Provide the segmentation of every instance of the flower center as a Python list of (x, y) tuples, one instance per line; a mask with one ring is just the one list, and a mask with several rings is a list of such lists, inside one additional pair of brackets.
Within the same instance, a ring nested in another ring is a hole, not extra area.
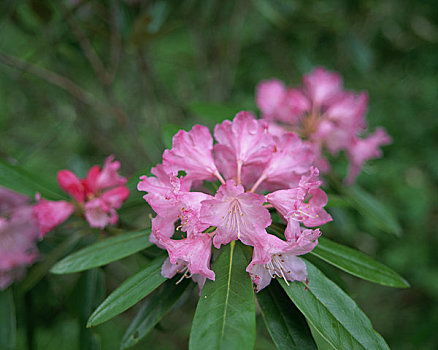
[(282, 254), (273, 254), (269, 263), (265, 264), (265, 269), (268, 270), (269, 274), (270, 274), (271, 278), (275, 278), (277, 276), (283, 278), (287, 285), (289, 285), (289, 284), (286, 278), (286, 274), (290, 274), (292, 272), (289, 270), (287, 270), (283, 264), (285, 261)]
[(243, 218), (244, 214), (241, 208), (239, 201), (236, 199), (234, 199), (231, 204), (227, 213), (227, 214), (222, 218), (225, 219), (225, 226), (229, 227), (233, 230), (237, 230), (237, 237), (240, 238), (241, 228), (241, 226), (245, 225), (245, 222)]

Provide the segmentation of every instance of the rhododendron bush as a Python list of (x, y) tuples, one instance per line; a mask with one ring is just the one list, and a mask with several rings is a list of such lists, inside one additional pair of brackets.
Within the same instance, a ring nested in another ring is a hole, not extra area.
[[(93, 328), (121, 314), (146, 298), (137, 314), (127, 312), (131, 322), (120, 344), (123, 349), (139, 344), (168, 312), (184, 303), (189, 296), (197, 302), (188, 342), (189, 349), (253, 349), (256, 341), (256, 314), (261, 312), (268, 332), (277, 349), (311, 349), (325, 345), (335, 349), (389, 349), (388, 345), (339, 282), (336, 272), (329, 269), (327, 263), (347, 273), (371, 282), (391, 287), (405, 288), (409, 284), (393, 270), (361, 252), (326, 237), (325, 228), (334, 219), (329, 210), (338, 206), (351, 205), (364, 214), (374, 217), (383, 231), (398, 233), (398, 224), (378, 201), (358, 187), (351, 187), (366, 160), (382, 156), (380, 147), (392, 141), (382, 127), (368, 135), (366, 131), (367, 94), (344, 91), (339, 74), (319, 67), (304, 76), (302, 88), (288, 88), (278, 80), (264, 80), (257, 86), (255, 98), (261, 113), (242, 111), (210, 128), (196, 123), (189, 131), (180, 130), (173, 136), (171, 147), (163, 151), (160, 163), (129, 180), (123, 175), (123, 164), (110, 155), (99, 165), (93, 165), (82, 179), (69, 169), (57, 172), (58, 189), (41, 182), (22, 169), (4, 162), (0, 165), (0, 232), (0, 300), (10, 326), (14, 321), (12, 299), (32, 290), (42, 280), (75, 273), (77, 284), (73, 292), (84, 296), (87, 309), (80, 313), (81, 337), (97, 345)], [(104, 278), (111, 279), (111, 269), (102, 267), (129, 257), (137, 261), (124, 281), (111, 281), (111, 290), (105, 297), (100, 291)], [(333, 155), (346, 154), (349, 168), (346, 180), (332, 168)], [(141, 208), (133, 213), (137, 220), (119, 219), (119, 212)]]

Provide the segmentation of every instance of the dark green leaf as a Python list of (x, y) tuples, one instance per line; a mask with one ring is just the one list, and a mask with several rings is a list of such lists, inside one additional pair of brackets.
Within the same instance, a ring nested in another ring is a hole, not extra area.
[(16, 348), (15, 341), (16, 343), (16, 322), (14, 301), (11, 289), (10, 288), (0, 292), (0, 349), (9, 350), (15, 350)]
[(45, 198), (55, 200), (65, 199), (69, 197), (57, 189), (53, 188), (37, 177), (37, 175), (29, 173), (23, 169), (17, 166), (13, 166), (0, 159), (0, 185), (10, 189), (32, 197), (38, 192)]
[(147, 299), (127, 330), (121, 342), (121, 349), (125, 349), (135, 345), (151, 331), (155, 326), (183, 295), (190, 283), (189, 279), (185, 279), (181, 283), (177, 285), (174, 280), (167, 281), (163, 286)]
[(325, 340), (316, 330), (310, 323), (309, 326), (310, 329), (315, 342), (317, 345), (318, 350), (332, 350), (334, 349), (332, 345)]
[(369, 220), (372, 220), (382, 231), (399, 236), (401, 235), (401, 227), (396, 219), (384, 204), (368, 193), (358, 187), (346, 187), (344, 190), (350, 201), (352, 206), (353, 206), (364, 216)]
[(383, 285), (392, 287), (405, 288), (409, 287), (409, 283), (396, 273), (396, 272), (366, 255), (358, 251), (329, 240), (325, 238), (321, 238), (318, 245), (311, 253), (312, 254), (337, 267), (353, 275), (363, 279)]
[(294, 282), (287, 285), (282, 279), (280, 282), (285, 291), (301, 312), (303, 313), (307, 320), (324, 339), (335, 349), (343, 350), (346, 349), (352, 350), (359, 349), (363, 350), (374, 349), (378, 350), (383, 349), (390, 349), (385, 341), (373, 328), (370, 321), (353, 300), (334, 283), (309, 262), (306, 262), (309, 278), (309, 282), (307, 286), (300, 282)]
[(215, 263), (214, 268), (216, 275), (216, 281), (207, 280), (198, 303), (192, 327), (189, 346), (191, 350), (217, 349), (230, 350), (237, 349), (242, 350), (254, 348), (255, 338), (255, 306), (254, 293), (251, 280), (245, 269), (247, 261), (240, 245), (233, 242), (226, 247)]
[(123, 312), (138, 302), (154, 290), (166, 280), (161, 274), (161, 267), (167, 256), (160, 256), (154, 260), (143, 269), (129, 278), (106, 298), (93, 313), (88, 320), (87, 327), (96, 326), (106, 321)]
[(305, 319), (274, 279), (269, 286), (265, 288), (257, 294), (257, 299), (267, 328), (278, 350), (295, 350), (317, 349), (313, 340)]
[(104, 297), (104, 273), (99, 269), (92, 269), (81, 274), (81, 276), (77, 284), (74, 292), (76, 300), (79, 324), (79, 342), (81, 350), (97, 350), (101, 348), (100, 340), (97, 334), (95, 334), (92, 330), (85, 327), (88, 319), (93, 310), (101, 303)]
[(105, 265), (111, 262), (119, 260), (151, 246), (151, 244), (148, 239), (149, 230), (145, 230), (141, 231), (124, 234), (101, 241), (72, 254), (60, 261), (51, 269), (51, 272), (57, 274), (64, 274), (78, 272)]

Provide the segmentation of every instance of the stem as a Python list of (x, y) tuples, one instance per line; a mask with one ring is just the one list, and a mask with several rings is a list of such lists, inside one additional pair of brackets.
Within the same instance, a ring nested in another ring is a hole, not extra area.
[(109, 111), (102, 102), (98, 100), (91, 94), (69, 79), (63, 76), (36, 65), (0, 51), (0, 63), (34, 75), (42, 79), (55, 85), (68, 92), (78, 100), (85, 104), (94, 107), (98, 107), (100, 110)]

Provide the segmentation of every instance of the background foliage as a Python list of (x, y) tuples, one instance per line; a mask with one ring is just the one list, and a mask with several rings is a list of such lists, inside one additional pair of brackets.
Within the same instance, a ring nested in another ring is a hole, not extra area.
[[(383, 125), (394, 138), (393, 144), (384, 148), (385, 159), (370, 162), (357, 181), (388, 206), (402, 224), (401, 237), (395, 237), (380, 230), (368, 217), (348, 208), (330, 208), (336, 221), (324, 227), (324, 235), (355, 247), (391, 267), (410, 281), (412, 288), (401, 290), (379, 286), (342, 274), (343, 284), (393, 349), (435, 349), (438, 345), (436, 331), (438, 324), (437, 196), (438, 162), (437, 76), (438, 66), (438, 4), (431, 1), (368, 0), (359, 2), (343, 0), (301, 2), (276, 0), (230, 1), (81, 1), (76, 0), (52, 2), (24, 0), (1, 2), (0, 10), (0, 158), (18, 164), (56, 188), (56, 171), (67, 167), (82, 176), (92, 164), (100, 163), (110, 153), (122, 162), (122, 172), (136, 181), (138, 173), (145, 173), (159, 161), (164, 147), (168, 147), (176, 130), (201, 123), (211, 126), (243, 109), (255, 110), (254, 89), (259, 80), (277, 77), (291, 84), (299, 84), (301, 76), (318, 64), (343, 74), (347, 88), (368, 91), (370, 99), (368, 118), (371, 129)], [(89, 313), (117, 286), (143, 264), (140, 256), (134, 256), (106, 267), (106, 291), (96, 290), (93, 296), (80, 296), (74, 289), (81, 283), (91, 283), (104, 277), (98, 270), (81, 277), (61, 276), (42, 279), (25, 298), (24, 306), (32, 315), (23, 320), (23, 310), (18, 310), (18, 321), (32, 324), (34, 344), (36, 349), (79, 349), (78, 338), (100, 337), (104, 349), (117, 349), (124, 332), (138, 307), (88, 332), (82, 330)], [(188, 334), (193, 316), (196, 293), (188, 293), (179, 312), (169, 314), (137, 348), (153, 342), (156, 349), (182, 349), (181, 344), (188, 344)], [(122, 222), (133, 227), (145, 227), (149, 210), (134, 190), (121, 213)], [(270, 349), (272, 344), (262, 322), (258, 321), (256, 349)], [(25, 336), (19, 332), (17, 338), (21, 348), (25, 347)], [(44, 240), (39, 246), (42, 252), (52, 249)], [(339, 168), (342, 172), (346, 165), (341, 160)]]

